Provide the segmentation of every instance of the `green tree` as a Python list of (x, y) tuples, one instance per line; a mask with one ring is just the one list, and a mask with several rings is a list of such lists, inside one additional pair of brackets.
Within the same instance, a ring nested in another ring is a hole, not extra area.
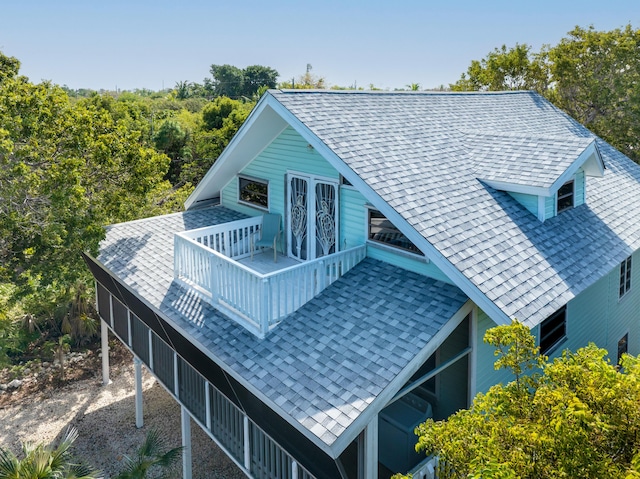
[(97, 479), (102, 476), (95, 469), (74, 460), (71, 453), (71, 448), (78, 436), (77, 430), (69, 427), (57, 446), (52, 443), (48, 445), (40, 444), (35, 445), (23, 444), (23, 458), (19, 459), (15, 454), (8, 450), (0, 447), (0, 479)]
[(277, 83), (278, 73), (276, 70), (269, 67), (258, 65), (253, 65), (245, 68), (243, 72), (244, 76), (243, 91), (243, 95), (247, 98), (253, 98), (258, 92), (260, 88), (275, 88)]
[(155, 134), (154, 138), (154, 142), (157, 149), (165, 154), (172, 160), (168, 171), (166, 177), (173, 184), (177, 183), (180, 173), (181, 167), (184, 161), (188, 161), (191, 157), (191, 151), (189, 147), (189, 132), (183, 128), (177, 121), (171, 120), (165, 120)]
[(210, 70), (213, 79), (212, 84), (214, 95), (218, 97), (221, 96), (225, 96), (231, 98), (238, 99), (243, 95), (244, 89), (244, 73), (242, 69), (228, 64), (220, 65), (212, 64)]
[(549, 85), (547, 66), (539, 54), (532, 54), (530, 45), (522, 44), (517, 44), (512, 48), (508, 48), (504, 45), (499, 49), (497, 48), (480, 61), (473, 60), (466, 73), (462, 74), (460, 80), (454, 84), (450, 85), (453, 91), (462, 91), (476, 90), (483, 91), (518, 90), (535, 90), (541, 93), (545, 92)]
[(182, 453), (182, 447), (169, 448), (157, 430), (151, 429), (147, 434), (144, 442), (137, 451), (134, 457), (125, 456), (125, 464), (124, 469), (115, 479), (145, 479), (151, 472), (166, 471), (170, 469), (180, 460)]
[[(592, 344), (575, 352), (566, 351), (552, 362), (539, 355), (533, 338), (524, 326), (515, 324), (490, 330), (484, 339), (497, 347), (496, 368), (507, 368), (514, 373), (516, 379), (506, 385), (498, 384), (485, 393), (477, 395), (470, 409), (460, 411), (444, 421), (429, 420), (416, 429), (419, 439), (416, 449), (439, 456), (449, 472), (440, 477), (465, 478), (495, 477), (502, 478), (605, 478), (637, 477), (640, 446), (640, 359), (624, 354), (620, 368), (606, 360), (607, 352)], [(533, 374), (522, 376), (528, 370), (534, 370)]]
[(482, 60), (473, 60), (468, 69), (455, 84), (450, 85), (452, 90), (462, 91), (477, 90), (534, 90), (546, 96), (550, 101), (635, 161), (640, 163), (640, 53), (640, 31), (628, 25), (624, 28), (600, 32), (591, 27), (585, 28), (576, 27), (555, 46), (546, 46), (536, 53), (527, 45), (518, 45), (509, 49), (505, 45), (491, 52)]
[(0, 52), (0, 84), (6, 79), (16, 78), (20, 67), (20, 63), (18, 59), (14, 57), (9, 57)]
[(624, 29), (600, 32), (591, 27), (586, 29), (577, 27), (573, 30), (555, 46), (548, 49), (545, 53), (548, 60), (553, 86), (548, 96), (551, 101), (581, 123), (636, 161), (640, 161), (640, 30), (627, 25)]

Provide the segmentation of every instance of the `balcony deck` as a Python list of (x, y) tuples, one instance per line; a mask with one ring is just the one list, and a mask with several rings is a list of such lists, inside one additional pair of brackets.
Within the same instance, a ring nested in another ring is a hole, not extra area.
[(256, 237), (260, 234), (262, 227), (262, 216), (176, 233), (174, 239), (174, 278), (189, 288), (194, 288), (206, 297), (213, 306), (257, 336), (263, 338), (285, 318), (311, 300), (365, 258), (366, 246), (362, 245), (303, 262), (280, 255), (279, 262), (273, 262), (273, 250), (268, 249), (251, 259), (251, 251)]
[(300, 261), (277, 252), (277, 262), (274, 262), (273, 251), (270, 249), (266, 249), (260, 252), (256, 252), (253, 257), (253, 260), (249, 257), (239, 259), (238, 262), (260, 274), (267, 274), (282, 270), (300, 264)]

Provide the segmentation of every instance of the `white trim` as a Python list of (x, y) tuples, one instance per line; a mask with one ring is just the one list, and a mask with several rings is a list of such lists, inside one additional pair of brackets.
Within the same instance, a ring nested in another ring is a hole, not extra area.
[(537, 196), (550, 196), (552, 192), (551, 188), (539, 187), (528, 185), (517, 184), (496, 180), (487, 180), (479, 177), (478, 180), (496, 190), (505, 191), (515, 193), (519, 193)]

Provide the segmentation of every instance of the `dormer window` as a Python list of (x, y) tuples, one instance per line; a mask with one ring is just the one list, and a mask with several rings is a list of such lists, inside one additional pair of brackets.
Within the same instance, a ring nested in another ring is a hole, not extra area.
[(573, 207), (574, 205), (574, 182), (575, 181), (571, 180), (559, 188), (557, 195), (557, 213)]

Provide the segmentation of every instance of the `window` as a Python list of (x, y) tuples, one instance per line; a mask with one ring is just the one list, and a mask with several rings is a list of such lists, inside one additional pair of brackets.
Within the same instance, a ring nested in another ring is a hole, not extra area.
[(618, 341), (617, 363), (615, 364), (620, 364), (620, 362), (622, 355), (628, 352), (628, 333)]
[(238, 177), (239, 183), (239, 201), (263, 209), (268, 210), (269, 206), (268, 201), (268, 182), (265, 180), (259, 180), (246, 177)]
[(368, 218), (368, 238), (373, 241), (386, 244), (391, 246), (422, 255), (422, 252), (381, 213), (373, 209), (369, 209)]
[(557, 198), (557, 212), (559, 213), (562, 211), (573, 207), (574, 203), (574, 181), (572, 180), (563, 185), (558, 191)]
[(620, 282), (619, 297), (621, 298), (630, 290), (631, 286), (631, 275), (632, 257), (630, 256), (620, 264)]
[(340, 184), (342, 185), (349, 186), (353, 186), (351, 182), (344, 177), (345, 176), (340, 175)]
[(542, 322), (540, 326), (540, 354), (546, 354), (550, 351), (566, 337), (566, 307), (563, 307)]

